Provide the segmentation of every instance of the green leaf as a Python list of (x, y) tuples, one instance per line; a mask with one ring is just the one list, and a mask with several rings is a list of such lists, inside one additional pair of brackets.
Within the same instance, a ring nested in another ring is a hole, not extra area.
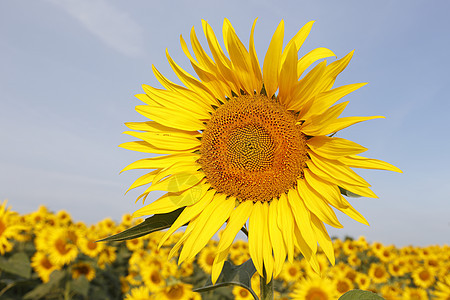
[(137, 238), (153, 232), (163, 230), (169, 228), (183, 211), (185, 207), (183, 207), (169, 213), (163, 214), (156, 214), (148, 218), (143, 222), (122, 232), (97, 241), (97, 242), (106, 241), (122, 241)]
[(259, 300), (256, 294), (251, 288), (251, 279), (253, 275), (256, 271), (256, 269), (251, 259), (238, 266), (235, 266), (228, 261), (225, 261), (222, 271), (215, 285), (211, 284), (213, 283), (210, 276), (204, 286), (200, 288), (194, 289), (195, 292), (204, 292), (208, 291), (225, 286), (236, 285), (240, 286), (246, 289), (251, 293), (255, 300)]
[(339, 300), (385, 300), (382, 297), (372, 292), (355, 289), (347, 292), (340, 297)]
[(83, 275), (72, 281), (71, 288), (71, 290), (75, 292), (76, 294), (83, 295), (84, 297), (88, 297), (89, 285), (90, 284), (87, 278)]
[(8, 260), (6, 260), (2, 258), (0, 261), (0, 269), (4, 271), (5, 272), (13, 274), (19, 276), (23, 278), (30, 278), (31, 274), (31, 268), (30, 261), (27, 255), (23, 252), (17, 252), (12, 255)]
[(23, 299), (32, 299), (34, 300), (43, 298), (59, 289), (67, 274), (67, 272), (59, 270), (56, 270), (51, 273), (49, 281), (47, 283), (38, 285), (38, 286), (26, 294), (24, 295)]
[(339, 186), (340, 193), (345, 196), (356, 198), (363, 197), (359, 195), (351, 192)]

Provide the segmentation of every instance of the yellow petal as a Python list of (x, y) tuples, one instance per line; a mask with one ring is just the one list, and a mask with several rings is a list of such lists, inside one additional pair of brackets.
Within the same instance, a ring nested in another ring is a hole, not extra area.
[(304, 109), (301, 111), (300, 118), (305, 120), (312, 117), (314, 115), (318, 115), (323, 113), (332, 105), (343, 97), (352, 92), (367, 84), (368, 83), (358, 83), (356, 84), (351, 84), (343, 86), (327, 91), (318, 94), (315, 98), (311, 100), (311, 104), (309, 105), (308, 110)]
[[(120, 144), (119, 147), (129, 150), (140, 152), (155, 154), (177, 154), (186, 153), (186, 151), (184, 150), (177, 150), (163, 149), (156, 147), (153, 145), (147, 142), (143, 141), (134, 141), (132, 142), (128, 142)], [(198, 148), (195, 148), (191, 150), (194, 151)]]
[(312, 173), (316, 175), (322, 179), (335, 184), (351, 192), (365, 197), (378, 198), (368, 187), (353, 185), (350, 184), (343, 181), (337, 180), (336, 178), (332, 177), (325, 172), (321, 169), (316, 166), (312, 161), (307, 161), (306, 163), (309, 169)]
[(301, 131), (305, 134), (310, 136), (325, 135), (323, 133), (326, 129), (329, 124), (336, 120), (341, 113), (342, 113), (349, 102), (348, 101), (335, 105), (327, 110), (326, 112), (320, 115), (316, 115), (311, 117), (304, 122), (301, 127)]
[(330, 176), (335, 178), (338, 180), (346, 182), (350, 184), (368, 187), (371, 185), (351, 169), (344, 164), (336, 160), (327, 159), (319, 156), (308, 149), (308, 153), (311, 158), (312, 162), (319, 168)]
[(364, 197), (374, 198), (378, 198), (378, 197), (370, 188), (361, 186), (353, 185), (349, 184), (345, 182), (341, 182), (338, 186), (339, 186), (351, 192)]
[(132, 216), (136, 218), (148, 215), (168, 213), (182, 207), (186, 206), (190, 206), (200, 201), (206, 193), (210, 185), (206, 184), (199, 183), (199, 184), (191, 188), (180, 193), (167, 193), (155, 201), (149, 204), (134, 212)]
[(288, 203), (287, 195), (283, 193), (280, 196), (278, 204), (278, 218), (277, 220), (278, 226), (282, 233), (289, 262), (293, 263), (294, 249), (294, 218), (292, 215), (292, 210)]
[(169, 132), (172, 134), (176, 134), (185, 136), (200, 137), (201, 137), (201, 134), (197, 131), (190, 131), (180, 130), (162, 125), (154, 121), (148, 121), (144, 122), (126, 122), (125, 124), (129, 129), (134, 130), (140, 131), (155, 132), (165, 133)]
[(354, 208), (348, 202), (345, 198), (341, 195), (342, 200), (340, 200), (344, 202), (348, 205), (347, 206), (346, 208), (335, 207), (356, 221), (366, 225), (369, 226), (369, 224), (367, 220)]
[(185, 162), (193, 163), (200, 158), (200, 154), (190, 153), (183, 153), (179, 154), (174, 154), (143, 159), (137, 161), (132, 163), (127, 166), (119, 172), (121, 173), (128, 170), (135, 169), (163, 169), (169, 167), (175, 163), (180, 161)]
[(137, 187), (151, 183), (159, 171), (160, 170), (155, 170), (151, 172), (141, 176), (133, 182), (131, 186), (128, 189), (125, 194), (132, 189), (133, 189)]
[(204, 50), (197, 38), (194, 27), (192, 27), (190, 36), (192, 48), (197, 59), (200, 65), (204, 68), (210, 72), (215, 73), (217, 73), (217, 67), (214, 62), (208, 55)]
[[(171, 260), (173, 257), (178, 251), (181, 246), (186, 240), (190, 235), (190, 234), (195, 227), (197, 222), (198, 218), (194, 217), (189, 223), (183, 235), (178, 241), (172, 248), (168, 256), (168, 260)], [(179, 260), (178, 259), (178, 263), (179, 265), (183, 262)], [(161, 241), (159, 247), (161, 247), (162, 243)]]
[(208, 102), (212, 103), (214, 98), (213, 93), (202, 83), (182, 69), (179, 65), (175, 63), (168, 53), (167, 48), (166, 50), (166, 56), (168, 60), (168, 61), (175, 73), (182, 82), (188, 87), (194, 91), (199, 95), (209, 100)]
[(282, 20), (279, 24), (273, 36), (268, 49), (264, 60), (263, 69), (263, 80), (266, 92), (268, 97), (270, 98), (274, 95), (278, 88), (278, 80), (279, 72), (281, 64), (281, 58), (283, 42), (284, 32), (284, 21)]
[(196, 149), (200, 147), (201, 143), (198, 139), (192, 136), (188, 135), (182, 135), (175, 133), (169, 132), (165, 133), (153, 132), (144, 132), (128, 131), (123, 132), (123, 133), (143, 140), (157, 148), (161, 149), (165, 149), (179, 151), (183, 151)]
[(342, 58), (332, 63), (328, 66), (327, 67), (325, 72), (320, 82), (320, 86), (319, 90), (322, 91), (326, 91), (331, 89), (334, 83), (336, 78), (346, 67), (350, 61), (353, 55), (354, 51), (355, 50), (352, 51)]
[(269, 207), (269, 229), (270, 239), (272, 244), (274, 259), (274, 268), (273, 275), (275, 279), (280, 273), (283, 267), (286, 257), (286, 251), (283, 239), (282, 232), (278, 226), (278, 199), (275, 198), (271, 200)]
[(136, 106), (136, 111), (144, 116), (161, 124), (165, 126), (188, 131), (194, 131), (203, 130), (207, 127), (199, 119), (187, 114), (183, 114), (173, 110), (171, 111), (163, 107), (159, 107), (144, 105)]
[(222, 233), (217, 248), (216, 252), (221, 252), (230, 247), (234, 239), (243, 226), (247, 221), (251, 214), (253, 209), (253, 201), (244, 201), (237, 206), (233, 211), (230, 216), (229, 220), (226, 227)]
[(297, 83), (297, 71), (296, 69), (297, 53), (295, 45), (291, 45), (287, 50), (285, 50), (286, 54), (286, 58), (284, 63), (281, 68), (279, 79), (279, 89), (278, 98), (280, 102), (286, 105), (292, 101), (294, 89)]
[(163, 169), (155, 176), (154, 181), (155, 182), (161, 181), (164, 178), (168, 176), (173, 175), (184, 173), (188, 174), (197, 172), (201, 167), (200, 165), (194, 162), (186, 162), (180, 161), (175, 163), (170, 166)]
[(311, 226), (311, 221), (310, 212), (299, 195), (295, 189), (290, 189), (288, 193), (288, 197), (289, 203), (292, 209), (293, 215), (296, 222), (297, 226), (301, 231), (303, 237), (305, 241), (314, 253), (316, 252), (317, 248), (317, 241), (314, 233)]
[(312, 151), (319, 155), (328, 159), (339, 159), (344, 156), (362, 153), (368, 149), (356, 143), (346, 139), (333, 137), (323, 136), (317, 136), (307, 140), (307, 144)]
[(316, 237), (322, 249), (332, 265), (336, 264), (335, 263), (334, 249), (333, 244), (328, 234), (324, 225), (315, 215), (311, 215), (312, 225), (314, 231), (316, 235)]
[(320, 274), (320, 267), (316, 256), (316, 252), (312, 251), (312, 249), (310, 249), (308, 245), (305, 241), (302, 235), (300, 230), (296, 224), (294, 227), (294, 232), (295, 236), (298, 246), (298, 248), (303, 255), (306, 260), (310, 265), (316, 273)]
[(150, 98), (149, 95), (145, 94), (137, 94), (134, 96), (146, 104), (152, 106), (158, 106), (162, 107), (162, 105), (154, 100), (155, 99)]
[(219, 105), (219, 103), (215, 98), (209, 97), (204, 97), (200, 94), (198, 94), (194, 91), (181, 86), (174, 83), (169, 80), (165, 77), (158, 71), (154, 65), (152, 65), (152, 69), (154, 74), (157, 79), (161, 84), (164, 87), (168, 90), (173, 91), (182, 95), (197, 102), (203, 102), (203, 104), (210, 105)]
[(252, 77), (254, 81), (254, 88), (258, 94), (261, 91), (262, 87), (262, 77), (261, 70), (258, 58), (256, 52), (254, 42), (254, 31), (257, 19), (257, 17), (254, 22), (252, 27), (251, 32), (249, 43), (249, 52), (251, 60), (252, 65), (253, 75)]
[(387, 170), (396, 172), (403, 173), (400, 169), (386, 162), (380, 160), (363, 157), (362, 156), (350, 155), (351, 156), (347, 156), (339, 158), (339, 161), (350, 167), (358, 168), (373, 169)]
[(339, 189), (336, 185), (323, 180), (308, 169), (306, 167), (303, 171), (306, 182), (315, 190), (320, 192), (324, 199), (335, 207), (346, 208), (347, 206), (346, 202), (343, 202), (340, 193)]
[(252, 95), (254, 94), (252, 77), (253, 73), (251, 59), (249, 54), (245, 47), (242, 43), (237, 36), (228, 19), (225, 19), (224, 24), (224, 29), (227, 23), (228, 25), (227, 35), (223, 34), (226, 42), (225, 45), (228, 45), (228, 50), (233, 67), (235, 71), (236, 76), (239, 80), (241, 84), (241, 88), (249, 94)]
[(226, 79), (228, 84), (232, 87), (233, 91), (237, 94), (240, 94), (239, 83), (233, 71), (232, 73), (232, 64), (230, 60), (226, 56), (222, 50), (220, 45), (216, 38), (215, 34), (210, 26), (206, 21), (202, 20), (203, 29), (208, 42), (209, 47), (212, 54), (216, 63), (217, 68), (221, 75)]
[(210, 50), (213, 56), (216, 63), (217, 65), (220, 60), (220, 63), (229, 68), (231, 67), (231, 63), (230, 61), (224, 53), (211, 27), (206, 21), (202, 20), (202, 25), (205, 36), (207, 39)]
[(161, 247), (162, 245), (169, 237), (172, 234), (178, 229), (198, 216), (203, 210), (213, 199), (216, 192), (213, 188), (205, 193), (203, 197), (196, 203), (192, 205), (185, 208), (169, 229), (161, 239), (158, 247)]
[(184, 173), (178, 174), (168, 177), (168, 178), (158, 182), (154, 182), (149, 188), (147, 188), (145, 192), (158, 191), (178, 192), (183, 191), (195, 185), (201, 181), (206, 175), (202, 172), (194, 172), (192, 173)]
[(211, 273), (211, 280), (213, 285), (215, 284), (223, 268), (224, 263), (227, 258), (229, 251), (231, 247), (231, 243), (227, 248), (222, 251), (217, 253), (214, 260)]
[(321, 220), (326, 223), (336, 228), (343, 228), (343, 227), (338, 220), (333, 210), (329, 207), (327, 203), (318, 192), (308, 185), (304, 179), (299, 179), (297, 182), (297, 187), (298, 193), (300, 197), (304, 202), (307, 208)]
[(226, 80), (221, 78), (222, 76), (218, 73), (211, 73), (200, 68), (196, 65), (192, 64), (194, 71), (198, 74), (199, 78), (204, 84), (213, 94), (215, 98), (219, 99), (223, 102), (228, 98), (232, 97), (231, 91), (235, 88)]
[(260, 201), (257, 201), (254, 205), (253, 210), (250, 216), (249, 223), (249, 234), (248, 236), (249, 252), (254, 264), (256, 269), (261, 276), (263, 273), (263, 250), (261, 244), (263, 237), (263, 224), (261, 223), (262, 205)]
[(297, 65), (297, 78), (300, 78), (303, 72), (315, 62), (320, 59), (327, 58), (327, 57), (336, 56), (332, 51), (326, 48), (316, 48), (312, 50), (299, 59)]
[(193, 115), (200, 119), (210, 119), (210, 112), (214, 112), (211, 106), (203, 102), (196, 101), (177, 92), (159, 89), (154, 88), (148, 85), (142, 85), (143, 89), (146, 93), (146, 95), (160, 105), (167, 108), (167, 109), (179, 111), (183, 113)]
[(263, 250), (263, 261), (264, 267), (266, 271), (266, 285), (272, 280), (274, 264), (274, 259), (272, 253), (272, 243), (270, 239), (268, 224), (269, 212), (269, 206), (267, 202), (263, 202), (262, 207), (260, 218), (260, 224), (263, 225), (262, 229), (262, 235), (263, 233), (262, 239), (260, 242), (260, 246)]
[(337, 119), (332, 122), (329, 123), (325, 126), (324, 127), (320, 133), (320, 135), (326, 135), (337, 132), (338, 131), (355, 124), (361, 122), (374, 119), (385, 118), (384, 116), (372, 116), (370, 117), (346, 117)]
[(286, 46), (281, 59), (281, 64), (283, 64), (287, 58), (288, 54), (286, 53), (286, 49), (288, 49), (292, 46), (294, 46), (296, 54), (299, 51), (304, 42), (308, 36), (315, 21), (310, 21), (303, 26), (289, 42)]
[(321, 77), (322, 77), (326, 67), (326, 61), (323, 61), (315, 67), (303, 78), (298, 82), (293, 93), (293, 101), (289, 102), (287, 107), (289, 111), (290, 110), (301, 111), (306, 103), (313, 97), (317, 94), (316, 89)]
[(222, 194), (216, 194), (213, 200), (203, 210), (198, 217), (198, 223), (184, 244), (183, 249), (180, 254), (180, 260), (191, 259), (195, 257), (202, 248), (204, 248), (207, 243), (226, 221), (229, 217), (235, 205), (235, 198), (233, 197), (226, 198), (226, 195)]
[(211, 72), (208, 67), (197, 62), (191, 55), (188, 48), (186, 43), (180, 35), (180, 42), (183, 50), (186, 55), (189, 59), (194, 70), (197, 74), (199, 78), (208, 89), (213, 93), (215, 98), (225, 100), (225, 96), (227, 96), (229, 92), (227, 89), (223, 89), (223, 83), (219, 79), (220, 77), (217, 70)]

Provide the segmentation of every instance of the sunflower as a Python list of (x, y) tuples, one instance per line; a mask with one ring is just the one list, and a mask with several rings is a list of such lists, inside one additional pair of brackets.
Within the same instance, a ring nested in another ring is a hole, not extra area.
[(316, 276), (314, 279), (310, 278), (303, 279), (299, 282), (297, 286), (291, 294), (291, 299), (296, 300), (333, 300), (337, 299), (338, 295), (336, 291), (332, 281), (329, 279)]
[(152, 121), (125, 123), (132, 130), (123, 132), (139, 140), (120, 144), (122, 148), (146, 153), (165, 154), (136, 161), (122, 170), (147, 169), (153, 170), (138, 178), (128, 190), (152, 183), (138, 198), (144, 201), (153, 190), (168, 191), (162, 197), (134, 213), (134, 217), (171, 212), (179, 208), (186, 207), (161, 240), (160, 245), (180, 227), (188, 223), (184, 234), (171, 251), (172, 256), (182, 247), (179, 257), (179, 263), (195, 257), (226, 221), (226, 226), (221, 236), (212, 270), (212, 281), (216, 282), (236, 234), (248, 222), (249, 253), (259, 274), (265, 269), (267, 281), (280, 273), (286, 257), (292, 262), (297, 249), (318, 273), (319, 267), (315, 254), (318, 242), (332, 264), (335, 260), (333, 246), (323, 223), (342, 229), (332, 206), (365, 225), (367, 220), (340, 194), (340, 188), (362, 196), (376, 198), (368, 183), (351, 168), (381, 169), (402, 172), (397, 168), (382, 161), (359, 156), (366, 148), (346, 139), (332, 136), (337, 132), (356, 123), (381, 117), (339, 117), (349, 101), (333, 105), (341, 98), (366, 84), (358, 83), (332, 88), (338, 74), (345, 69), (353, 55), (353, 51), (328, 65), (323, 61), (314, 66), (310, 72), (304, 72), (317, 61), (335, 55), (331, 50), (324, 48), (313, 49), (298, 60), (298, 53), (314, 22), (307, 23), (283, 48), (284, 22), (280, 22), (272, 38), (261, 69), (254, 45), (254, 31), (256, 20), (252, 28), (248, 51), (239, 39), (230, 22), (225, 18), (223, 26), (224, 43), (229, 56), (223, 51), (210, 25), (204, 20), (202, 24), (212, 57), (201, 47), (193, 28), (191, 34), (192, 54), (181, 36), (181, 45), (199, 79), (187, 73), (166, 53), (170, 65), (185, 87), (173, 83), (153, 67), (153, 73), (165, 89), (143, 85), (144, 93), (135, 96), (146, 104), (137, 106), (135, 110)]
[(341, 295), (352, 289), (353, 289), (353, 282), (349, 279), (345, 277), (340, 277), (342, 278), (336, 278), (333, 280), (337, 292)]
[(416, 286), (426, 289), (433, 285), (435, 281), (435, 271), (429, 268), (421, 267), (419, 267), (412, 272), (412, 278)]
[(100, 268), (103, 269), (105, 268), (107, 264), (111, 264), (112, 263), (116, 260), (117, 256), (116, 252), (116, 248), (112, 246), (107, 246), (99, 253), (97, 263)]
[(202, 250), (201, 251), (199, 256), (198, 257), (197, 262), (202, 269), (208, 274), (211, 274), (212, 268), (214, 262), (216, 251), (216, 247), (212, 246), (208, 247), (206, 247)]
[(198, 293), (193, 292), (192, 290), (193, 286), (189, 284), (181, 283), (183, 282), (178, 282), (178, 283), (168, 286), (161, 290), (159, 293), (155, 294), (155, 298), (157, 299), (166, 300), (181, 300), (196, 299), (200, 298)]
[(63, 210), (59, 211), (58, 212), (56, 215), (56, 219), (59, 224), (64, 226), (67, 225), (72, 222), (71, 216), (70, 215), (67, 211)]
[(10, 212), (10, 207), (6, 208), (7, 202), (6, 200), (1, 203), (0, 208), (0, 254), (3, 255), (7, 252), (11, 251), (13, 249), (13, 245), (12, 241), (18, 237), (21, 239), (21, 232), (27, 229), (27, 226), (23, 224), (18, 224), (16, 218), (18, 217), (16, 213), (11, 211)]
[(250, 292), (247, 289), (240, 286), (234, 286), (232, 291), (235, 300), (253, 300), (254, 298)]
[(138, 250), (143, 249), (144, 245), (144, 239), (142, 238), (134, 238), (136, 239), (126, 240), (126, 244), (127, 248), (131, 251), (135, 251)]
[(153, 299), (151, 296), (150, 289), (149, 291), (148, 287), (142, 286), (134, 288), (131, 289), (129, 294), (126, 295), (125, 300), (146, 300)]
[(236, 240), (232, 245), (230, 249), (230, 258), (232, 262), (236, 265), (240, 265), (242, 264), (250, 258), (250, 255), (248, 249), (248, 243), (245, 242), (241, 240)]
[(296, 282), (301, 278), (304, 276), (304, 270), (302, 269), (302, 265), (301, 261), (295, 260), (295, 261), (291, 263), (289, 262), (285, 262), (283, 266), (282, 273), (281, 271), (280, 276), (284, 281), (289, 282)]
[(44, 283), (48, 282), (50, 277), (50, 275), (54, 270), (58, 270), (62, 268), (61, 267), (52, 263), (49, 259), (47, 254), (44, 253), (40, 251), (36, 251), (34, 255), (31, 258), (31, 266), (41, 279)]
[(371, 280), (369, 276), (368, 276), (364, 273), (359, 273), (358, 271), (356, 278), (355, 277), (355, 282), (358, 286), (359, 289), (366, 290), (368, 289), (371, 283)]
[(99, 237), (95, 231), (87, 231), (85, 235), (80, 236), (80, 238), (78, 241), (78, 246), (82, 253), (90, 257), (95, 258), (104, 250), (106, 246), (104, 243), (99, 243), (95, 241), (99, 239)]
[(83, 275), (85, 276), (88, 281), (92, 281), (95, 277), (96, 273), (95, 269), (91, 266), (91, 264), (84, 262), (79, 262), (77, 263), (72, 265), (71, 268), (72, 278), (76, 279)]
[(162, 274), (161, 275), (161, 270), (156, 265), (152, 264), (147, 267), (140, 268), (140, 272), (142, 280), (152, 293), (153, 292), (157, 292), (159, 291), (166, 286), (166, 281)]
[(379, 294), (386, 300), (396, 300), (405, 299), (404, 297), (400, 297), (403, 292), (400, 288), (390, 285), (383, 285), (380, 289)]
[(371, 277), (373, 283), (386, 283), (390, 276), (385, 267), (383, 264), (379, 264), (373, 263), (373, 265), (372, 263), (368, 272), (369, 277)]
[(406, 272), (405, 264), (402, 262), (404, 261), (399, 258), (396, 258), (393, 262), (389, 263), (388, 266), (389, 273), (393, 276), (399, 277), (404, 275)]
[(442, 281), (438, 281), (436, 284), (436, 287), (434, 291), (433, 292), (433, 296), (435, 296), (437, 300), (449, 300), (450, 298), (450, 275), (445, 276)]
[(349, 265), (355, 267), (357, 267), (361, 265), (361, 261), (359, 257), (354, 253), (352, 254), (350, 254), (347, 259)]
[(406, 287), (402, 296), (403, 296), (403, 299), (408, 300), (428, 300), (429, 298), (427, 293), (426, 290), (419, 288), (414, 288)]
[(49, 254), (49, 258), (52, 263), (57, 265), (61, 265), (68, 264), (73, 261), (74, 261), (78, 254), (78, 248), (74, 241), (72, 236), (72, 232), (68, 230), (68, 228), (59, 227), (57, 228), (53, 228), (48, 231), (47, 244), (44, 246), (40, 246), (36, 248), (44, 247)]

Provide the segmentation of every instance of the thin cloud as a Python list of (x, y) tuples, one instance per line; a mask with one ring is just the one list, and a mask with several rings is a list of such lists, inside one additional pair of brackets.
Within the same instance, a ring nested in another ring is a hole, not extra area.
[(107, 45), (119, 52), (127, 56), (134, 57), (138, 57), (144, 52), (142, 44), (143, 38), (143, 29), (132, 19), (130, 15), (120, 10), (105, 0), (46, 0), (60, 7), (78, 21), (90, 32)]

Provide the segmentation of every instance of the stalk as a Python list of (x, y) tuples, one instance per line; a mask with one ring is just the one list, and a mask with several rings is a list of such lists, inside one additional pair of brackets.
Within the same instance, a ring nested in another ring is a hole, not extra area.
[(265, 276), (260, 276), (260, 290), (261, 294), (260, 299), (263, 300), (273, 300), (274, 298), (274, 294), (273, 277), (268, 284), (267, 282), (266, 284), (266, 278), (267, 276), (265, 268), (263, 266), (263, 275)]

